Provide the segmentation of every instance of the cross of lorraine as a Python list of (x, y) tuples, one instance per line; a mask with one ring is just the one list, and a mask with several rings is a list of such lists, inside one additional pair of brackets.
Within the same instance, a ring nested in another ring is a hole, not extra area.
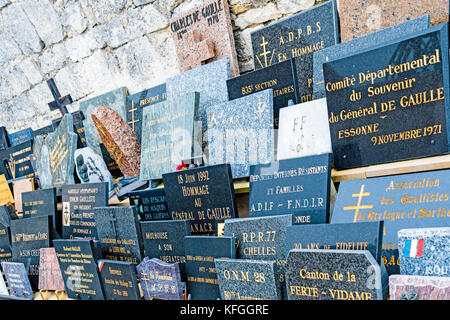
[(373, 205), (363, 205), (361, 204), (363, 196), (364, 197), (368, 197), (370, 196), (370, 192), (364, 192), (365, 190), (365, 185), (363, 184), (359, 193), (353, 194), (352, 195), (353, 198), (358, 198), (358, 201), (356, 206), (345, 206), (343, 210), (346, 211), (355, 210), (355, 213), (353, 223), (357, 222), (357, 218), (360, 210), (367, 209), (373, 209)]
[[(264, 39), (266, 38), (263, 35), (261, 45), (259, 46), (263, 48), (263, 52), (255, 57), (257, 58), (257, 59), (259, 63), (262, 68), (265, 68), (272, 65), (273, 57), (274, 57), (275, 49), (273, 52), (269, 50), (267, 50), (266, 46), (270, 43)], [(268, 59), (268, 54), (269, 56), (272, 52), (272, 54), (270, 58), (270, 62)], [(264, 62), (265, 63), (262, 63), (260, 57), (263, 58)]]

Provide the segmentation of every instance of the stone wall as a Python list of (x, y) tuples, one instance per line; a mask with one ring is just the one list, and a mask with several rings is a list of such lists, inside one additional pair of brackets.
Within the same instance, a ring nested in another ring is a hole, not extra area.
[[(170, 17), (191, 8), (203, 0), (0, 0), (0, 126), (6, 126), (10, 133), (28, 127), (35, 129), (51, 124), (51, 119), (58, 116), (58, 111), (50, 112), (47, 103), (54, 100), (45, 81), (53, 76), (62, 95), (70, 94), (75, 101), (69, 110), (77, 110), (79, 101), (124, 86), (133, 94), (164, 82), (168, 78), (178, 73), (178, 63), (169, 25)], [(241, 73), (250, 71), (254, 68), (251, 55), (250, 32), (264, 25), (309, 8), (324, 0), (229, 0)]]

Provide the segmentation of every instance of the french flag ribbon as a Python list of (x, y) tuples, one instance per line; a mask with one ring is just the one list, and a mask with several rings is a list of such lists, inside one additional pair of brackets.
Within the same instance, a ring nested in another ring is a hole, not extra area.
[(411, 240), (406, 240), (405, 242), (404, 253), (404, 257), (417, 258), (421, 258), (423, 254), (424, 240), (425, 239), (415, 239)]
[(98, 262), (99, 271), (103, 271), (102, 270), (104, 263), (103, 261), (98, 261)]

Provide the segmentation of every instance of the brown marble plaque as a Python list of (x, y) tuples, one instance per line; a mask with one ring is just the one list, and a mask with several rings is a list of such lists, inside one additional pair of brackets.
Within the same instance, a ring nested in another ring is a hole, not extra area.
[(115, 160), (123, 174), (128, 177), (132, 177), (139, 176), (140, 172), (141, 146), (135, 132), (118, 113), (110, 108), (103, 106), (99, 106), (92, 112), (91, 116), (98, 131), (102, 142), (113, 159)]
[(341, 42), (343, 42), (381, 30), (427, 14), (431, 15), (431, 24), (432, 26), (447, 22), (449, 21), (449, 0), (401, 0), (391, 1), (369, 0), (338, 0), (338, 6), (340, 22)]
[(450, 277), (433, 277), (417, 276), (397, 275), (389, 276), (389, 284), (390, 300), (450, 300)]
[(227, 0), (206, 0), (201, 6), (197, 7), (173, 17), (171, 21), (171, 29), (176, 47), (180, 68), (182, 72), (195, 68), (207, 63), (227, 57), (230, 59), (231, 71), (231, 76), (235, 77), (239, 76), (239, 68), (232, 27), (229, 8)]
[(40, 248), (39, 276), (39, 290), (61, 291), (65, 290), (63, 278), (57, 258), (55, 248)]

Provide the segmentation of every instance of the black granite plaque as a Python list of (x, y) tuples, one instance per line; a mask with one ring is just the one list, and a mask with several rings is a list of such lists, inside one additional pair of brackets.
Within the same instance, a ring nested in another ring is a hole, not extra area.
[(328, 105), (329, 118), (335, 166), (339, 170), (436, 155), (447, 153), (449, 144), (448, 124), (449, 112), (448, 25), (444, 24), (367, 50), (345, 58), (324, 64), (325, 85)]
[(60, 235), (62, 232), (62, 220), (61, 213), (57, 209), (57, 203), (56, 188), (49, 188), (28, 192), (22, 193), (22, 197), (23, 219), (26, 219), (34, 217), (47, 216), (51, 216), (53, 225), (56, 229), (56, 230)]
[(27, 266), (29, 278), (33, 288), (37, 290), (38, 286), (40, 253), (40, 248), (47, 248), (51, 246), (52, 240), (54, 238), (52, 221), (52, 217), (47, 215), (47, 216), (36, 217), (11, 221), (11, 233), (12, 253), (13, 261), (23, 263)]
[(273, 103), (274, 113), (274, 126), (276, 130), (279, 125), (279, 109), (288, 106), (291, 99), (294, 104), (299, 102), (297, 87), (297, 77), (294, 60), (288, 60), (268, 67), (263, 70), (254, 71), (229, 80), (227, 80), (229, 99), (232, 100), (246, 96), (250, 94), (262, 91), (268, 89), (273, 89), (274, 99)]
[(387, 295), (388, 278), (384, 268), (382, 270), (369, 251), (326, 250), (322, 249), (318, 250), (298, 249), (290, 251), (287, 258), (286, 269), (286, 281), (288, 296), (288, 300), (337, 300), (341, 301), (360, 300), (384, 300)]
[(196, 168), (184, 171), (171, 173), (163, 175), (163, 179), (164, 183), (169, 211), (172, 220), (190, 220), (192, 235), (216, 235), (216, 221), (222, 222), (227, 219), (234, 218), (237, 216), (237, 208), (235, 198), (231, 169), (229, 164), (220, 165)]
[(54, 240), (53, 243), (64, 280), (67, 293), (69, 298), (80, 300), (104, 300), (104, 294), (103, 289), (99, 275), (94, 253), (94, 245), (92, 240)]
[(141, 143), (143, 108), (166, 100), (167, 97), (166, 92), (166, 83), (160, 85), (143, 91), (127, 97), (126, 107), (127, 111), (127, 122), (130, 126), (136, 133), (139, 140)]
[(185, 265), (186, 263), (185, 256), (184, 237), (190, 235), (190, 225), (188, 220), (180, 220), (176, 221), (156, 221), (140, 222), (140, 227), (142, 234), (145, 256), (151, 258), (156, 258), (167, 263), (179, 263), (179, 267), (182, 281), (186, 281)]
[(187, 276), (187, 288), (192, 300), (215, 300), (220, 299), (220, 294), (214, 259), (218, 258), (229, 258), (233, 259), (236, 257), (235, 246), (235, 239), (232, 237), (214, 237), (188, 236), (185, 239), (186, 270)]
[(100, 183), (81, 184), (71, 185), (62, 185), (62, 203), (63, 207), (62, 214), (62, 237), (66, 239), (72, 239), (76, 237), (90, 239), (94, 240), (98, 239), (96, 226), (93, 208), (98, 207), (104, 207), (108, 206), (108, 182), (104, 182)]
[(130, 262), (136, 265), (143, 259), (143, 250), (141, 233), (139, 231), (139, 225), (135, 217), (135, 207), (100, 207), (93, 209), (95, 221), (103, 259), (126, 262)]
[(7, 180), (9, 180), (24, 177), (29, 178), (33, 178), (35, 175), (34, 170), (31, 164), (30, 158), (33, 153), (32, 147), (33, 143), (33, 140), (28, 140), (28, 141), (14, 146), (5, 150), (0, 150), (0, 173), (5, 175)]
[(250, 166), (250, 190), (249, 213), (250, 217), (256, 217), (278, 215), (292, 214), (294, 218), (293, 224), (319, 224), (328, 222), (330, 214), (331, 159), (331, 154), (322, 155), (285, 160), (265, 165)]
[(142, 221), (155, 220), (166, 220), (170, 219), (165, 193), (164, 189), (160, 188), (160, 189), (145, 190), (132, 192), (129, 193), (130, 205), (136, 206), (137, 212), (138, 220)]
[(106, 260), (98, 260), (98, 266), (104, 290), (106, 300), (141, 300), (137, 281), (136, 268), (134, 264), (127, 262), (122, 262)]
[(353, 224), (349, 223), (345, 224), (325, 224), (298, 226), (292, 226), (287, 228), (286, 239), (286, 257), (291, 249), (325, 249), (348, 250), (365, 250), (369, 251), (378, 263), (381, 264), (381, 254), (383, 239), (383, 231), (384, 221), (372, 222)]
[(12, 261), (12, 251), (10, 239), (10, 232), (9, 227), (4, 224), (0, 221), (0, 262), (5, 262)]
[(339, 38), (337, 5), (335, 0), (331, 0), (327, 2), (296, 14), (276, 22), (252, 32), (251, 37), (255, 69), (257, 70), (294, 58), (298, 77), (298, 102), (302, 103), (313, 100), (313, 53), (322, 49), (339, 43)]

